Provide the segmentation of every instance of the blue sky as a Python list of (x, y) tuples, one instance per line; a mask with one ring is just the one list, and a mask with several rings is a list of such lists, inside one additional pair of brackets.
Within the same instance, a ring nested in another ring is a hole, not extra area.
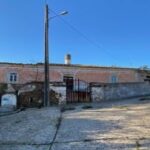
[[(118, 66), (135, 67), (139, 67), (147, 64), (150, 67), (150, 9), (150, 0), (46, 0), (50, 8), (58, 13), (64, 10), (70, 11), (68, 15), (62, 17), (79, 31), (80, 33), (77, 32), (71, 28), (60, 19), (56, 18), (50, 21), (49, 41), (50, 59), (50, 63), (64, 63), (64, 57), (66, 53), (70, 53), (72, 56), (72, 64), (78, 64), (95, 65), (110, 66), (114, 65)], [(0, 62), (11, 62), (32, 63), (43, 62), (44, 58), (44, 8), (45, 0), (0, 0)], [(50, 15), (54, 15), (51, 11)]]

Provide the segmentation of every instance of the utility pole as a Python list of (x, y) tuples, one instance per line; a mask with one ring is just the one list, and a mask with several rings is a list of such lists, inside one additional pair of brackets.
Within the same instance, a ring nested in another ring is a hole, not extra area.
[(50, 38), (48, 38), (49, 22), (49, 15), (48, 6), (46, 3), (45, 10), (45, 62), (44, 67), (45, 71), (44, 69), (45, 74), (44, 89), (44, 106), (48, 106), (50, 105), (49, 96), (49, 52), (48, 39)]
[(45, 77), (44, 84), (44, 106), (47, 107), (45, 106), (50, 106), (50, 101), (49, 92), (50, 88), (49, 87), (49, 80), (50, 82), (49, 75), (49, 48), (48, 44), (49, 38), (48, 39), (49, 35), (48, 37), (49, 33), (48, 35), (49, 31), (49, 19), (51, 19), (52, 19), (61, 15), (65, 15), (69, 13), (66, 11), (64, 11), (57, 15), (53, 16), (50, 18), (49, 17), (49, 13), (48, 4), (46, 4), (45, 9), (45, 19), (44, 23), (45, 27), (45, 57), (44, 72)]

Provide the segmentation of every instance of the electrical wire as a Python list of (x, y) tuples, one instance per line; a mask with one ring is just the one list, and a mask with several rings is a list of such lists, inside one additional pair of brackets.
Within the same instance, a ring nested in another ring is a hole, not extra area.
[[(102, 50), (102, 47), (97, 43), (89, 38), (83, 33), (73, 25), (60, 16), (58, 16), (61, 21), (63, 22), (74, 31), (77, 33), (83, 38), (97, 48), (101, 50)], [(116, 63), (122, 61), (117, 58), (119, 57), (116, 57), (108, 51), (108, 50), (103, 48), (103, 51), (112, 58), (113, 58)], [(53, 10), (51, 8), (50, 11), (54, 13), (56, 15), (58, 14)]]
[[(102, 48), (102, 46), (101, 46), (97, 43), (89, 38), (83, 33), (73, 25), (60, 16), (57, 17), (70, 28), (77, 33), (83, 38), (97, 48), (101, 50)], [(121, 60), (117, 59), (119, 58), (110, 53), (107, 49), (103, 48), (103, 51), (112, 58), (113, 58), (116, 63), (119, 62), (119, 64)], [(58, 15), (54, 10), (50, 9), (50, 11), (54, 13), (56, 15)], [(118, 67), (115, 65), (113, 65), (113, 67)], [(129, 61), (129, 58), (128, 59)], [(130, 63), (131, 65), (131, 62)]]

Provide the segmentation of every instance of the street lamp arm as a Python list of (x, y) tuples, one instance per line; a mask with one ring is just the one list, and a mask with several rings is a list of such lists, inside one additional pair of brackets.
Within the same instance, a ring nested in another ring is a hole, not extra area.
[(68, 11), (64, 11), (59, 14), (51, 17), (49, 17), (49, 20), (60, 16), (68, 14)]

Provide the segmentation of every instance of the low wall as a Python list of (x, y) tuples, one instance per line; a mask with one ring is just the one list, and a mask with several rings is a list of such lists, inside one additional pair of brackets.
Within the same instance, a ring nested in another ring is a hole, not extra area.
[(51, 83), (50, 85), (50, 89), (54, 90), (58, 95), (59, 103), (59, 105), (66, 104), (66, 84), (62, 82), (58, 83)]
[[(19, 106), (32, 107), (36, 107), (41, 106), (43, 105), (44, 91), (44, 83), (42, 82), (31, 82), (26, 84), (20, 88), (18, 92), (19, 100)], [(66, 102), (66, 84), (62, 82), (51, 82), (49, 85), (50, 88), (49, 91), (50, 105), (61, 104), (65, 104)]]
[(92, 101), (95, 102), (106, 100), (111, 100), (118, 99), (129, 98), (141, 96), (150, 95), (150, 84), (145, 82), (143, 83), (127, 83), (111, 84), (92, 84), (91, 87), (91, 93)]

